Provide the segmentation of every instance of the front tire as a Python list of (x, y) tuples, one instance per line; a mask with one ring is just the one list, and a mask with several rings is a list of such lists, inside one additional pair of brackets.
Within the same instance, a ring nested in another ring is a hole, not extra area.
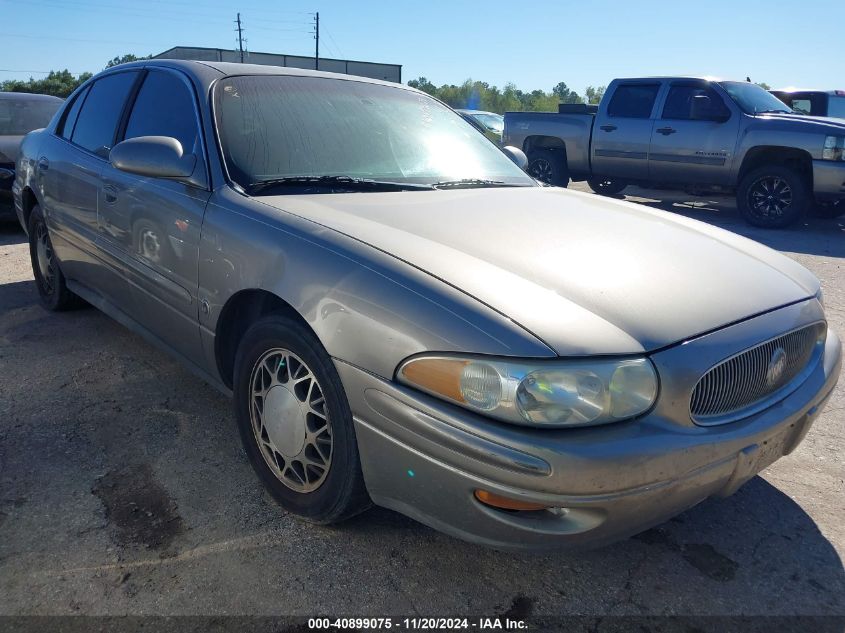
[(793, 169), (779, 165), (770, 165), (751, 170), (742, 180), (737, 191), (737, 206), (744, 219), (750, 224), (764, 228), (785, 228), (797, 222), (806, 212), (812, 199), (810, 189), (804, 177)]
[(271, 316), (259, 320), (248, 329), (239, 346), (235, 361), (234, 394), (235, 411), (243, 446), (255, 471), (267, 489), (285, 510), (309, 521), (324, 524), (341, 521), (367, 509), (371, 503), (364, 484), (351, 413), (342, 383), (330, 358), (318, 340), (306, 327), (291, 319), (279, 316)]
[(567, 165), (564, 158), (557, 152), (553, 150), (534, 150), (528, 154), (528, 164), (526, 168), (526, 172), (535, 179), (550, 185), (562, 187), (567, 187), (569, 182), (569, 173)]
[(36, 205), (31, 211), (28, 223), (29, 247), (32, 270), (40, 302), (45, 309), (52, 311), (63, 311), (78, 307), (82, 302), (80, 298), (67, 288), (66, 282), (53, 248), (48, 229), (40, 206)]
[(621, 180), (604, 177), (594, 177), (587, 180), (589, 186), (594, 193), (601, 195), (616, 195), (623, 191), (627, 186), (627, 182)]

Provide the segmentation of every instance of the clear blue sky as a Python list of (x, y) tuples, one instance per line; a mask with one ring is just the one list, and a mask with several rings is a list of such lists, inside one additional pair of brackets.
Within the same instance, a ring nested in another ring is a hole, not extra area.
[(402, 64), (404, 81), (423, 75), (438, 85), (472, 78), (500, 85), (510, 81), (523, 90), (549, 89), (561, 80), (581, 94), (586, 86), (606, 84), (612, 77), (663, 74), (710, 75), (767, 82), (772, 85), (845, 89), (843, 35), (845, 0), (765, 1), (711, 0), (707, 2), (594, 0), (531, 2), (508, 1), (466, 2), (460, 1), (246, 0), (242, 3), (219, 0), (0, 0), (0, 79), (40, 77), (39, 71), (67, 68), (73, 72), (98, 71), (115, 55), (157, 53), (176, 45), (235, 48), (234, 20), (236, 10), (241, 12), (249, 50), (312, 55), (311, 12), (321, 11), (321, 55)]

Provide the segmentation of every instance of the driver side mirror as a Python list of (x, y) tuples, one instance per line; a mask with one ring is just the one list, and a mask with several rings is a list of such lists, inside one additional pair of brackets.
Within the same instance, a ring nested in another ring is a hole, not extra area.
[(189, 179), (195, 170), (197, 159), (194, 154), (184, 154), (181, 143), (176, 138), (160, 136), (142, 136), (123, 141), (114, 146), (109, 153), (109, 161), (115, 168), (125, 172), (148, 177), (175, 179)]
[(528, 161), (526, 154), (521, 149), (511, 146), (506, 146), (501, 149), (519, 168), (523, 170), (527, 167)]

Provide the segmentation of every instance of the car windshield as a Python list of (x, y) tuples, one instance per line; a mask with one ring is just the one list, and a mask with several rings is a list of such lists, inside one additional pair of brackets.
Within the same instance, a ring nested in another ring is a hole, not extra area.
[(487, 128), (497, 132), (502, 133), (504, 128), (503, 115), (488, 113), (482, 114), (474, 114), (473, 116)]
[[(460, 181), (472, 181), (472, 186), (537, 186), (534, 181), (460, 116), (430, 97), (410, 90), (360, 81), (315, 77), (275, 76), (232, 76), (219, 82), (214, 93), (215, 115), (221, 145), (230, 177), (247, 191), (264, 181), (304, 177), (323, 178), (322, 182), (337, 185), (337, 177), (424, 185)], [(261, 191), (283, 192), (260, 186)], [(373, 190), (359, 187), (354, 190)]]
[(15, 136), (24, 135), (33, 130), (45, 127), (62, 104), (62, 101), (46, 100), (40, 100), (29, 98), (21, 99), (0, 99), (0, 136)]
[(718, 83), (729, 95), (734, 102), (745, 112), (749, 114), (772, 113), (793, 113), (793, 110), (773, 95), (758, 85), (748, 82), (727, 81)]

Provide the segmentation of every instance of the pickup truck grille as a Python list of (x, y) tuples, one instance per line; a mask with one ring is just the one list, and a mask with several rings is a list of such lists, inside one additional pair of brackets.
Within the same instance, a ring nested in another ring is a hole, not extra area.
[(797, 387), (811, 368), (811, 362), (820, 354), (826, 333), (826, 323), (820, 322), (793, 331), (750, 348), (715, 365), (697, 382), (692, 395), (690, 409), (693, 421), (701, 425), (712, 425), (724, 423), (752, 414), (788, 394), (791, 387)]

